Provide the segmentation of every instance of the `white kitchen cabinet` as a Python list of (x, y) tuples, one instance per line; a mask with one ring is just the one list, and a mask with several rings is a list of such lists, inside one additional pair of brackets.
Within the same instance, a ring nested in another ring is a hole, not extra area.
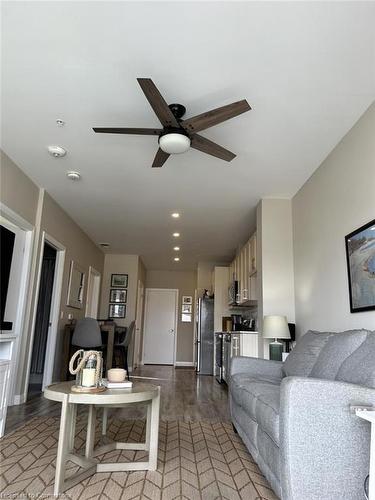
[(235, 356), (239, 356), (258, 357), (258, 333), (254, 332), (244, 333), (239, 332), (237, 333), (231, 333), (231, 357)]
[(13, 334), (5, 333), (0, 333), (0, 437), (2, 437), (4, 433), (8, 402), (9, 394), (10, 375), (12, 364), (12, 357), (14, 349), (14, 343), (17, 337)]
[(257, 272), (257, 257), (256, 253), (257, 241), (256, 233), (254, 233), (251, 237), (249, 241), (250, 254), (249, 259), (249, 274), (251, 275)]
[(249, 248), (248, 244), (243, 246), (241, 253), (241, 270), (240, 293), (240, 302), (241, 304), (247, 301), (249, 298), (248, 274), (249, 270)]
[(256, 246), (256, 233), (254, 233), (243, 247), (239, 251), (229, 267), (229, 287), (235, 278), (238, 282), (239, 287), (238, 291), (237, 302), (241, 305), (246, 305), (253, 306), (255, 301), (257, 301), (257, 269)]

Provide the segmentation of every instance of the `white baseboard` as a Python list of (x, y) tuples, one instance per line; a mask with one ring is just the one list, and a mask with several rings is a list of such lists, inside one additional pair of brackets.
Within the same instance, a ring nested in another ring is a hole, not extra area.
[(176, 361), (174, 365), (177, 367), (194, 367), (194, 362), (190, 361)]
[(22, 394), (23, 395), (14, 395), (13, 401), (13, 405), (18, 405), (22, 404), (26, 402), (26, 396)]

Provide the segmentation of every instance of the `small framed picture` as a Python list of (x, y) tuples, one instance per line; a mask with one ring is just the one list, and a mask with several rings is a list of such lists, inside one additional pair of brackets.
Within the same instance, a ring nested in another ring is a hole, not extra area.
[(126, 305), (124, 304), (109, 304), (109, 315), (108, 313), (109, 318), (125, 318), (126, 316)]
[(111, 277), (111, 287), (123, 288), (127, 288), (128, 286), (128, 274), (112, 274)]
[(181, 317), (181, 321), (184, 322), (191, 322), (192, 320), (192, 315), (190, 315), (192, 314), (182, 313)]
[(192, 296), (183, 296), (182, 299), (182, 303), (185, 304), (192, 304)]
[(192, 305), (190, 304), (183, 304), (182, 307), (182, 313), (186, 313), (191, 314), (192, 312)]
[(126, 303), (127, 301), (127, 290), (125, 289), (111, 289), (110, 292), (110, 302), (115, 303)]

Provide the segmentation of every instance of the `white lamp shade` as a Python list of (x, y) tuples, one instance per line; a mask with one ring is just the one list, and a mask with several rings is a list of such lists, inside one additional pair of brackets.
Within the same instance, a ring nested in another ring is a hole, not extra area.
[(190, 147), (191, 142), (189, 138), (185, 135), (178, 133), (171, 133), (163, 135), (159, 138), (159, 145), (161, 149), (165, 152), (169, 154), (178, 154), (186, 152)]
[(286, 316), (281, 316), (271, 315), (269, 316), (265, 316), (263, 322), (263, 338), (284, 339), (290, 339), (290, 333)]

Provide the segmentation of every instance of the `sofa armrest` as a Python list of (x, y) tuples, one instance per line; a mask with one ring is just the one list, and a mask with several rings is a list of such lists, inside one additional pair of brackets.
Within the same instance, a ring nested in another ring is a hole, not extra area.
[(281, 380), (283, 376), (282, 368), (284, 363), (277, 361), (272, 361), (260, 358), (247, 357), (241, 356), (232, 358), (230, 370), (230, 375), (232, 376), (238, 373), (246, 373), (255, 377), (263, 377), (280, 379)]
[(280, 424), (280, 447), (281, 485), (284, 500), (298, 500), (305, 498), (311, 500), (337, 500), (355, 500), (363, 498), (363, 485), (369, 469), (370, 433), (370, 425), (355, 415), (349, 408), (353, 405), (375, 406), (375, 390), (348, 383), (309, 378), (287, 377), (281, 383)]

